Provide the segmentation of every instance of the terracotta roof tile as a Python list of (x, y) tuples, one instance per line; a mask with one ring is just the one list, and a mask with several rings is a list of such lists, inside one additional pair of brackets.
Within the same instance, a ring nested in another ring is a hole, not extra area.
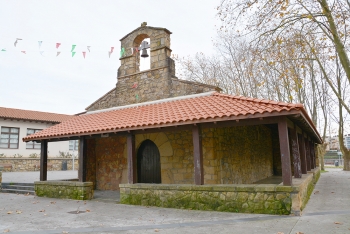
[(206, 96), (192, 96), (188, 98), (169, 100), (164, 102), (142, 103), (138, 106), (128, 106), (108, 109), (103, 111), (89, 112), (87, 114), (76, 116), (66, 121), (24, 138), (22, 140), (44, 139), (48, 139), (52, 137), (59, 137), (79, 135), (84, 135), (84, 133), (101, 133), (105, 131), (113, 131), (117, 132), (126, 129), (130, 130), (139, 129), (144, 126), (150, 126), (168, 124), (176, 125), (187, 121), (191, 121), (210, 119), (218, 119), (226, 117), (242, 116), (260, 114), (266, 114), (266, 118), (275, 112), (280, 113), (303, 109), (303, 106), (299, 104), (293, 104), (236, 96), (227, 95), (214, 92)]
[(52, 113), (36, 111), (18, 109), (10, 108), (0, 107), (0, 118), (13, 119), (24, 120), (39, 121), (48, 122), (59, 123), (72, 118), (73, 117), (75, 117), (73, 115), (69, 115)]

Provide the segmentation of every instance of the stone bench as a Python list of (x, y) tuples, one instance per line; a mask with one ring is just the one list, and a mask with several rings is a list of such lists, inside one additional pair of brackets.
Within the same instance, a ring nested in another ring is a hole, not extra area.
[(11, 163), (2, 163), (1, 165), (0, 163), (0, 168), (3, 168), (4, 171), (12, 171), (12, 167), (13, 168)]
[[(35, 169), (40, 170), (40, 164), (35, 164), (34, 167), (34, 171), (35, 171), (37, 170)], [(47, 165), (47, 169), (51, 169), (52, 171), (53, 167), (53, 164), (48, 163)]]

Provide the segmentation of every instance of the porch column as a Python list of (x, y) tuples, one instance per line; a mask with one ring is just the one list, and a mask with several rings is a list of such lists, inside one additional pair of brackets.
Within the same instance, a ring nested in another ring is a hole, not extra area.
[(286, 186), (290, 186), (292, 183), (291, 165), (290, 156), (289, 144), (288, 133), (287, 121), (285, 117), (278, 122), (279, 141), (280, 143), (281, 163), (282, 165), (282, 173), (283, 185)]
[(300, 155), (301, 163), (301, 170), (302, 174), (307, 174), (307, 162), (306, 158), (305, 143), (303, 135), (298, 134), (298, 139)]
[(87, 162), (87, 142), (84, 136), (79, 139), (79, 169), (78, 174), (79, 182), (86, 182), (86, 178)]
[(311, 140), (310, 143), (310, 151), (311, 165), (311, 169), (312, 169), (316, 168), (315, 163), (315, 155), (314, 148), (314, 144)]
[(293, 158), (294, 170), (294, 177), (296, 178), (300, 178), (302, 177), (301, 166), (300, 154), (299, 149), (299, 145), (297, 133), (296, 128), (292, 129), (291, 130), (291, 150)]
[(127, 149), (128, 167), (128, 183), (131, 184), (137, 183), (137, 167), (136, 160), (135, 141), (135, 135), (133, 134), (128, 134), (127, 137)]
[(193, 149), (194, 157), (194, 174), (195, 184), (198, 185), (203, 185), (204, 183), (204, 177), (203, 162), (202, 143), (201, 129), (199, 125), (194, 125), (192, 129), (193, 140), (193, 144), (194, 150)]
[(307, 167), (307, 171), (311, 171), (311, 166), (310, 151), (310, 146), (309, 141), (306, 137), (305, 142), (305, 147), (306, 155)]
[(47, 152), (48, 144), (47, 140), (42, 140), (41, 143), (40, 164), (40, 181), (47, 181)]

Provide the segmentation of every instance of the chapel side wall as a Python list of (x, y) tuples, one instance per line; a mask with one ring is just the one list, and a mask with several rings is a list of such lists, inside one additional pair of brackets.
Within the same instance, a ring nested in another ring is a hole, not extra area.
[[(273, 154), (272, 147), (271, 130), (264, 126), (261, 125), (257, 126), (242, 126), (223, 128), (219, 128), (212, 130), (213, 150), (217, 155), (212, 156), (212, 166), (211, 171), (218, 176), (212, 176), (211, 180), (215, 181), (219, 184), (250, 184), (273, 175)], [(210, 154), (206, 155), (203, 161), (205, 162)], [(209, 174), (205, 172), (205, 177)]]
[(126, 137), (116, 136), (112, 136), (114, 137), (100, 138), (95, 139), (96, 143), (95, 151), (96, 157), (96, 174), (96, 189), (103, 190), (119, 190), (119, 184), (123, 183), (127, 183), (127, 158)]

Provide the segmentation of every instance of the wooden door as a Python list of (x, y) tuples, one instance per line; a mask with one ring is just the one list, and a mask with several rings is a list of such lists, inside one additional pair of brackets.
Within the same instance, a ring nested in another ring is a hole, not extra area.
[(138, 183), (161, 183), (160, 157), (159, 151), (155, 143), (150, 140), (145, 140), (141, 145), (138, 150), (137, 155), (137, 171)]

